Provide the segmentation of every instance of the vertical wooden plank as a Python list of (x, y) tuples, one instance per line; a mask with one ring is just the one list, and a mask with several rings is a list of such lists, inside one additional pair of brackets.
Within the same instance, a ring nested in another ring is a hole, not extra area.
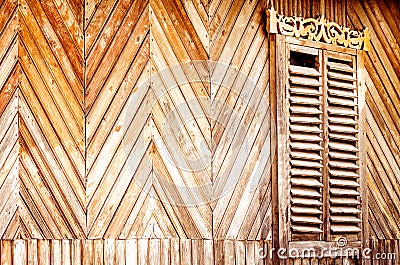
[(104, 242), (104, 264), (110, 265), (114, 265), (116, 256), (115, 257), (116, 244), (116, 240), (114, 239), (106, 239), (102, 242)]
[(161, 247), (160, 254), (160, 264), (163, 265), (171, 264), (170, 251), (171, 253), (170, 239), (161, 239), (160, 246)]
[(224, 246), (223, 248), (224, 241), (222, 240), (214, 240), (214, 259), (216, 264), (223, 264), (225, 263), (224, 254)]
[[(274, 67), (277, 62), (276, 54), (277, 36), (276, 34), (270, 34), (269, 40), (270, 44), (269, 48), (270, 64), (270, 74), (269, 78), (270, 82), (270, 95), (271, 117), (271, 136), (270, 140), (272, 161), (271, 166), (271, 179), (272, 187), (271, 191), (272, 205), (272, 248), (279, 249), (280, 244), (281, 240), (280, 229), (281, 218), (279, 214), (279, 205), (278, 170), (278, 144), (277, 137), (278, 133), (277, 116), (277, 98), (276, 67)], [(274, 262), (279, 263), (278, 258), (275, 251), (273, 258)]]
[(71, 250), (71, 264), (74, 265), (83, 265), (85, 264), (85, 260), (84, 259), (85, 255), (81, 252), (84, 252), (85, 250), (84, 246), (85, 242), (85, 240), (74, 240), (72, 241)]
[(26, 241), (24, 240), (15, 240), (12, 242), (12, 246), (13, 250), (12, 249), (13, 255), (13, 264), (16, 265), (23, 265), (27, 264), (27, 250)]
[(195, 239), (191, 241), (191, 246), (192, 260), (192, 264), (196, 265), (200, 264), (204, 264), (204, 246), (203, 244), (204, 240), (200, 239)]
[(61, 260), (63, 265), (72, 265), (71, 249), (72, 241), (68, 240), (63, 240), (61, 241), (62, 247), (62, 260)]
[[(276, 38), (275, 57), (274, 61), (275, 61), (276, 70), (274, 71), (276, 75), (275, 80), (274, 104), (271, 104), (271, 108), (276, 107), (276, 112), (271, 118), (275, 120), (277, 128), (275, 130), (276, 143), (273, 148), (276, 148), (274, 160), (277, 159), (275, 166), (277, 167), (277, 173), (276, 173), (278, 189), (277, 201), (275, 203), (279, 205), (279, 247), (285, 247), (288, 249), (288, 243), (290, 239), (290, 230), (288, 221), (289, 194), (288, 186), (289, 184), (289, 176), (287, 164), (285, 162), (288, 156), (287, 149), (288, 138), (287, 131), (287, 120), (286, 113), (287, 106), (285, 93), (286, 75), (286, 52), (287, 48), (285, 42), (285, 37), (277, 34)], [(270, 52), (272, 56), (272, 49)]]
[(231, 265), (235, 264), (235, 254), (234, 241), (232, 240), (224, 240), (223, 243), (224, 261), (225, 261), (224, 264)]
[(125, 251), (126, 258), (126, 264), (129, 265), (137, 265), (138, 263), (138, 243), (137, 239), (128, 239), (130, 240), (126, 240), (126, 253)]
[(83, 244), (83, 264), (85, 265), (89, 265), (94, 263), (94, 240), (84, 240)]
[(180, 240), (176, 238), (169, 239), (171, 240), (170, 241), (171, 246), (170, 249), (171, 265), (172, 264), (176, 265), (181, 264), (180, 255), (181, 250), (180, 247)]
[(125, 265), (126, 263), (126, 241), (128, 240), (117, 240), (116, 243), (116, 264), (119, 265)]
[(253, 241), (247, 241), (246, 244), (246, 264), (253, 265), (257, 264), (256, 263), (255, 252), (255, 242)]
[(51, 263), (51, 253), (50, 240), (39, 240), (38, 243), (38, 252), (39, 264), (50, 265)]
[(104, 241), (100, 239), (96, 239), (98, 240), (94, 240), (94, 247), (93, 245), (94, 250), (93, 259), (95, 264), (99, 264), (100, 265), (104, 264)]
[(149, 239), (138, 239), (138, 264), (141, 265), (145, 265), (149, 264)]
[(264, 260), (265, 260), (260, 254), (259, 256), (260, 250), (262, 247), (263, 249), (263, 245), (262, 241), (255, 241), (254, 252), (255, 260), (255, 264), (259, 265), (263, 265), (264, 264)]
[(204, 262), (205, 260), (204, 264), (206, 265), (210, 265), (214, 264), (214, 251), (213, 240), (204, 240)]
[(54, 240), (50, 240), (50, 248), (51, 250), (50, 255), (50, 259), (51, 265), (61, 265), (62, 263), (62, 242), (61, 240), (53, 239)]
[(149, 264), (152, 265), (160, 265), (160, 239), (150, 239), (149, 252), (150, 250), (149, 260)]
[(366, 164), (367, 152), (367, 147), (366, 128), (367, 124), (366, 115), (367, 107), (365, 99), (366, 90), (365, 77), (365, 72), (364, 59), (365, 51), (357, 51), (356, 61), (357, 65), (357, 74), (358, 102), (359, 122), (359, 149), (360, 163), (359, 161), (360, 171), (360, 188), (362, 200), (362, 211), (361, 215), (362, 221), (362, 227), (364, 228), (362, 231), (361, 238), (362, 248), (364, 249), (369, 247), (369, 229), (367, 229), (369, 225), (368, 220), (368, 200), (366, 172), (367, 162)]
[(27, 255), (28, 265), (38, 265), (38, 241), (35, 239), (30, 239), (32, 240), (27, 240)]
[(237, 240), (236, 239), (234, 243), (235, 247), (235, 261), (237, 265), (245, 265), (246, 263), (246, 256), (245, 241)]
[(180, 242), (180, 259), (182, 264), (190, 264), (192, 259), (191, 250), (191, 240), (189, 239), (181, 239)]

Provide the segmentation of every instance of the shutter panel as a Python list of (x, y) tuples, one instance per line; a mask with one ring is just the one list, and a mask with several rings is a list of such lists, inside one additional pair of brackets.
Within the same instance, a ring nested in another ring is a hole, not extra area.
[(290, 167), (290, 214), (291, 240), (320, 240), (323, 232), (322, 227), (322, 215), (323, 211), (322, 190), (323, 186), (322, 181), (322, 174), (323, 162), (322, 153), (323, 149), (322, 138), (322, 79), (321, 68), (319, 63), (321, 56), (319, 50), (310, 48), (304, 49), (294, 45), (290, 45), (290, 55), (288, 66), (288, 92), (289, 115), (289, 145)]
[(356, 60), (355, 56), (326, 52), (327, 56), (327, 95), (328, 151), (328, 165), (329, 193), (329, 228), (332, 236), (348, 236), (352, 234), (357, 235), (361, 230), (361, 204), (359, 172), (358, 127), (358, 123), (357, 92)]

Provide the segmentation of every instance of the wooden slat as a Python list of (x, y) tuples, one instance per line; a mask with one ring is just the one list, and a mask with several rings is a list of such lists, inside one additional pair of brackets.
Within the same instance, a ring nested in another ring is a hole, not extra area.
[(0, 216), (2, 217), (0, 221), (0, 238), (9, 239), (13, 239), (18, 232), (19, 226), (18, 214), (17, 210), (18, 206), (18, 164), (19, 153), (18, 130), (18, 94), (17, 90), (18, 86), (18, 71), (21, 69), (17, 63), (18, 57), (18, 48), (17, 29), (18, 25), (17, 8), (17, 1), (7, 0), (2, 2), (0, 9), (1, 14), (0, 23)]
[[(210, 74), (212, 80), (210, 89), (211, 105), (210, 117), (212, 142), (215, 146), (212, 150), (212, 168), (214, 184), (213, 188), (216, 201), (211, 204), (213, 211), (213, 229), (214, 237), (218, 239), (236, 239), (247, 240), (264, 238), (269, 232), (271, 228), (271, 220), (268, 216), (271, 208), (270, 197), (271, 186), (269, 172), (270, 163), (269, 152), (270, 131), (269, 112), (263, 105), (268, 103), (269, 61), (265, 55), (268, 50), (268, 41), (264, 32), (263, 25), (265, 5), (264, 1), (256, 1), (245, 3), (241, 1), (230, 1), (212, 0), (210, 4), (210, 60), (217, 63), (211, 65)], [(215, 263), (232, 261), (218, 256), (218, 248), (216, 248)], [(264, 231), (258, 230), (259, 226), (265, 226)]]
[[(71, 14), (82, 14), (82, 9), (75, 9), (74, 5), (68, 5), (58, 2), (20, 1), (18, 12), (20, 30), (18, 51), (21, 65), (20, 80), (20, 98), (25, 102), (19, 106), (24, 120), (20, 122), (20, 130), (24, 132), (20, 137), (23, 153), (21, 160), (22, 167), (29, 165), (20, 176), (20, 185), (25, 185), (35, 178), (34, 188), (20, 187), (24, 190), (19, 209), (24, 221), (23, 237), (46, 238), (85, 238), (86, 220), (84, 150), (83, 79), (83, 34), (81, 20), (77, 21)], [(45, 218), (50, 210), (53, 216), (59, 218), (57, 222), (50, 218)]]

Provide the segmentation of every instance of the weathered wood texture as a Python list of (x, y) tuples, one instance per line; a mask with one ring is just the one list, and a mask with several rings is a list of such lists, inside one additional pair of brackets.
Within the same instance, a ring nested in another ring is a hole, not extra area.
[[(116, 264), (120, 265), (127, 264), (152, 264), (174, 264), (196, 264), (200, 265), (227, 264), (241, 264), (245, 265), (268, 264), (272, 264), (268, 258), (264, 258), (258, 254), (260, 248), (267, 248), (269, 243), (265, 241), (232, 241), (228, 240), (222, 241), (187, 239), (137, 239), (123, 240), (107, 239), (105, 240), (28, 240), (0, 241), (1, 260), (2, 264), (14, 265), (31, 264), (63, 264), (67, 265), (88, 264)], [(212, 250), (215, 246), (215, 252)]]
[(19, 227), (19, 223), (17, 210), (18, 206), (18, 155), (19, 151), (18, 134), (18, 78), (20, 67), (18, 63), (17, 10), (17, 1), (10, 0), (6, 0), (2, 2), (0, 9), (1, 10), (0, 23), (0, 238), (12, 239), (17, 232)]
[(18, 4), (19, 40), (18, 51), (21, 68), (19, 79), (19, 134), (20, 144), (19, 189), (20, 196), (19, 211), (21, 224), (20, 233), (22, 238), (84, 238), (86, 234), (85, 163), (84, 119), (83, 110), (84, 103), (83, 84), (84, 75), (83, 40), (83, 3), (71, 1), (28, 1), (20, 0)]
[[(399, 238), (400, 192), (399, 188), (400, 162), (399, 75), (400, 7), (396, 0), (366, 1), (302, 0), (290, 1), (178, 1), (166, 0), (122, 1), (70, 0), (66, 1), (2, 0), (0, 7), (0, 237), (5, 238), (85, 239), (166, 238), (170, 239), (145, 239), (98, 241), (2, 241), (0, 248), (3, 264), (24, 264), (27, 259), (35, 264), (36, 253), (44, 258), (40, 264), (56, 263), (63, 259), (65, 264), (103, 264), (103, 257), (110, 257), (114, 264), (124, 264), (122, 253), (136, 255), (139, 263), (145, 264), (148, 260), (183, 259), (183, 263), (216, 264), (244, 263), (243, 255), (252, 264), (255, 246), (262, 241), (241, 241), (270, 238), (270, 189), (270, 123), (268, 72), (268, 39), (264, 27), (265, 9), (273, 2), (279, 13), (306, 17), (324, 14), (328, 20), (359, 29), (367, 25), (371, 31), (372, 49), (366, 56), (367, 82), (367, 166), (371, 235), (380, 238)], [(377, 247), (392, 249), (398, 247), (398, 241), (374, 241)], [(222, 241), (211, 242), (212, 237)]]
[(367, 123), (366, 127), (367, 135), (366, 147), (367, 151), (367, 176), (370, 235), (375, 238), (398, 239), (400, 235), (400, 225), (399, 221), (400, 215), (400, 148), (400, 118), (399, 114), (400, 108), (399, 90), (400, 86), (400, 6), (398, 1), (350, 1), (347, 11), (348, 26), (358, 29), (368, 27), (371, 32), (371, 49), (365, 58), (365, 77), (367, 89), (366, 95), (367, 111)]
[(215, 1), (210, 2), (209, 14), (210, 18), (210, 60), (216, 64), (211, 64), (210, 72), (211, 80), (211, 131), (213, 146), (212, 154), (213, 190), (216, 202), (212, 204), (213, 210), (213, 234), (216, 239), (264, 239), (270, 237), (271, 217), (271, 179), (269, 174), (271, 165), (270, 150), (270, 123), (269, 90), (268, 84), (269, 78), (268, 41), (266, 36), (263, 20), (266, 7), (265, 1)]
[[(86, 115), (86, 135), (87, 151), (86, 158), (88, 217), (88, 238), (108, 238), (129, 237), (131, 233), (143, 235), (152, 231), (146, 231), (146, 225), (142, 225), (143, 215), (149, 208), (150, 199), (145, 192), (141, 193), (142, 187), (135, 182), (135, 178), (151, 179), (152, 173), (152, 164), (149, 159), (150, 143), (145, 134), (146, 127), (148, 127), (150, 106), (153, 95), (149, 89), (149, 83), (144, 83), (150, 79), (149, 48), (149, 6), (148, 1), (117, 1), (111, 2), (103, 1), (98, 4), (94, 1), (87, 1), (85, 12), (85, 31), (86, 91), (85, 103)], [(134, 159), (128, 161), (126, 153), (132, 149)], [(142, 218), (137, 218), (142, 211)]]
[[(87, 264), (114, 264), (118, 265), (131, 264), (187, 264), (210, 265), (217, 264), (268, 265), (273, 264), (270, 258), (268, 249), (271, 249), (271, 241), (263, 241), (221, 240), (173, 239), (140, 239), (118, 240), (113, 239), (85, 240), (34, 240), (4, 240), (0, 241), (1, 264), (15, 265), (30, 264), (64, 264), (68, 265)], [(400, 247), (399, 240), (370, 240), (370, 245), (374, 247), (368, 255), (369, 264), (374, 265), (388, 264), (399, 265)], [(305, 258), (301, 259), (289, 259), (289, 264), (311, 264), (315, 265), (336, 264), (344, 264), (348, 265), (357, 264), (354, 260), (343, 258), (328, 259)]]

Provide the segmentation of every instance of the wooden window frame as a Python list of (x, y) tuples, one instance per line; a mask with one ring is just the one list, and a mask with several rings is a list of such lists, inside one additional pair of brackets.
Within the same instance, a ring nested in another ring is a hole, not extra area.
[[(356, 61), (358, 101), (358, 121), (359, 173), (359, 177), (361, 204), (361, 225), (360, 240), (347, 242), (344, 248), (359, 249), (360, 253), (362, 249), (368, 246), (367, 222), (368, 218), (365, 173), (365, 125), (366, 121), (365, 116), (365, 93), (363, 57), (364, 51), (355, 49), (342, 47), (320, 42), (272, 33), (269, 34), (270, 46), (270, 85), (271, 119), (274, 126), (271, 130), (271, 142), (273, 161), (271, 172), (272, 176), (272, 204), (273, 245), (274, 249), (285, 248), (286, 250), (295, 249), (302, 253), (302, 249), (314, 248), (319, 256), (324, 253), (319, 252), (323, 248), (332, 248), (338, 245), (336, 241), (327, 240), (328, 223), (326, 209), (326, 197), (330, 195), (326, 183), (324, 183), (323, 214), (323, 240), (317, 241), (290, 241), (290, 230), (288, 218), (288, 213), (290, 202), (290, 186), (288, 169), (289, 165), (288, 156), (287, 114), (288, 106), (284, 105), (287, 102), (285, 90), (288, 85), (286, 58), (287, 48), (288, 43), (304, 47), (308, 47), (345, 54), (348, 54), (356, 57)], [(327, 91), (327, 73), (323, 70), (323, 90)], [(326, 63), (326, 57), (322, 57), (323, 62)], [(326, 177), (322, 181), (327, 182)]]

